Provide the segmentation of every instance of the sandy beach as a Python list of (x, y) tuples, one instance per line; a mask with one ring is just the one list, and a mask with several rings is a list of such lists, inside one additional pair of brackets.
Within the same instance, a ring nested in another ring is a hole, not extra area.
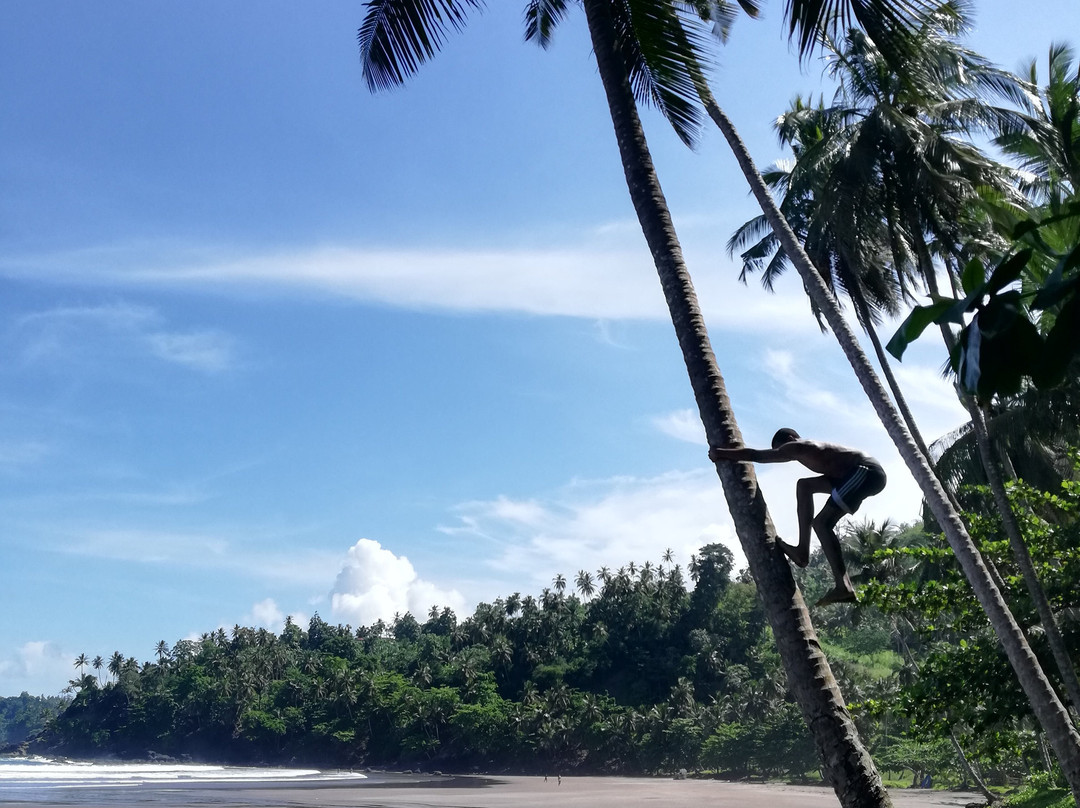
[[(379, 782), (377, 777), (361, 785), (301, 784), (194, 785), (189, 786), (82, 789), (67, 789), (16, 795), (0, 793), (0, 805), (46, 808), (75, 805), (128, 806), (152, 804), (162, 806), (216, 806), (272, 808), (437, 808), (619, 808), (683, 808), (706, 805), (713, 808), (812, 808), (839, 805), (831, 790), (823, 787), (733, 783), (710, 780), (676, 780), (664, 778), (600, 777), (551, 777), (502, 776), (498, 777), (445, 777), (424, 781)], [(896, 808), (931, 808), (985, 803), (977, 793), (899, 790), (892, 793)]]

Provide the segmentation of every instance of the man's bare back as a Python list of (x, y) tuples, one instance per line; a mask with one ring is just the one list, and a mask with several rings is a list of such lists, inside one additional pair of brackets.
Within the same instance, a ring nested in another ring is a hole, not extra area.
[[(792, 459), (810, 470), (834, 480), (840, 480), (858, 466), (878, 462), (864, 453), (838, 444), (802, 439), (798, 439), (784, 444), (774, 451), (783, 456), (772, 462), (783, 462)], [(766, 459), (757, 462), (771, 462)]]

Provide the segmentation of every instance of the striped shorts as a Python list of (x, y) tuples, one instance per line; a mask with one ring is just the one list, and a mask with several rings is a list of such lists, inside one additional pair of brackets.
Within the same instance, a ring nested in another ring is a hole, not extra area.
[(848, 473), (836, 486), (831, 493), (831, 498), (845, 513), (850, 514), (856, 512), (866, 498), (882, 491), (886, 483), (886, 474), (879, 464), (861, 464)]

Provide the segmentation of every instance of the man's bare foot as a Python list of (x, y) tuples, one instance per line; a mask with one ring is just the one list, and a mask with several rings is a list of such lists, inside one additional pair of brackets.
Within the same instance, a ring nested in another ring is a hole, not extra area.
[(857, 598), (856, 594), (853, 590), (842, 587), (836, 587), (819, 599), (815, 605), (820, 607), (836, 603), (851, 602), (857, 602)]
[(783, 553), (789, 558), (792, 563), (801, 568), (805, 568), (808, 563), (808, 552), (806, 556), (799, 555), (799, 547), (788, 544), (777, 538), (777, 543)]

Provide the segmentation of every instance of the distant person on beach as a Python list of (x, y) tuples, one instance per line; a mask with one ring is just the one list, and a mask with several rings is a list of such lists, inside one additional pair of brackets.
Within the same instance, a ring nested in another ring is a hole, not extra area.
[[(817, 602), (818, 607), (832, 603), (856, 601), (856, 595), (847, 573), (839, 540), (833, 528), (842, 517), (855, 512), (866, 498), (881, 492), (886, 485), (886, 475), (878, 461), (860, 451), (835, 444), (802, 439), (793, 428), (781, 428), (773, 437), (770, 449), (754, 449), (747, 447), (724, 448), (710, 447), (709, 458), (715, 463), (722, 460), (766, 463), (797, 462), (821, 476), (799, 479), (796, 488), (797, 512), (799, 531), (798, 545), (794, 546), (778, 540), (779, 547), (791, 561), (800, 567), (805, 567), (809, 560), (811, 527), (817, 535), (834, 576), (835, 586)], [(829, 493), (830, 497), (820, 511), (814, 516), (813, 494)]]

